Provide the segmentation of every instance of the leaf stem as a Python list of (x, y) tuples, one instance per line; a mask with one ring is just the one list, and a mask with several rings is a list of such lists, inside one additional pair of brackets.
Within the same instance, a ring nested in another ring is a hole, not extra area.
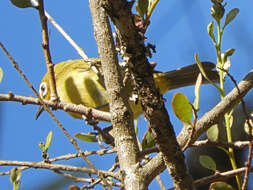
[[(217, 68), (222, 68), (218, 70), (220, 78), (220, 94), (221, 100), (223, 100), (225, 96), (224, 79), (226, 74), (223, 69), (225, 63), (221, 53), (221, 43), (223, 31), (223, 27), (221, 30), (220, 21), (221, 20), (216, 20), (217, 22), (217, 36), (218, 34), (217, 40), (217, 44), (215, 44), (216, 51), (217, 55)], [(232, 135), (231, 127), (232, 125), (231, 121), (232, 122), (230, 113), (225, 113), (224, 117), (228, 143), (232, 143), (233, 142)], [(233, 170), (237, 169), (237, 165), (236, 162), (233, 148), (229, 147), (228, 149), (229, 150), (224, 152), (226, 152), (228, 156), (233, 169)], [(242, 188), (241, 177), (238, 173), (235, 177), (236, 177), (237, 185), (239, 190), (243, 189)]]

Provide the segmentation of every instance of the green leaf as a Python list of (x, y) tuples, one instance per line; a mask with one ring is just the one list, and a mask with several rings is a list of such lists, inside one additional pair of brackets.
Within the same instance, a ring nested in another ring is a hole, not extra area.
[(208, 25), (207, 27), (207, 31), (213, 42), (216, 47), (217, 42), (216, 44), (216, 40), (213, 32), (214, 30), (214, 25), (212, 20)]
[(144, 15), (145, 17), (148, 11), (149, 4), (149, 0), (138, 0), (138, 2), (136, 4), (136, 10), (143, 19), (144, 17)]
[(223, 27), (223, 29), (236, 17), (239, 12), (239, 9), (237, 8), (235, 8), (231, 10), (226, 16), (225, 23)]
[(199, 68), (201, 73), (207, 81), (219, 90), (219, 92), (223, 92), (222, 91), (214, 82), (211, 82), (213, 81), (209, 79), (206, 74), (201, 62), (200, 61), (198, 55), (195, 53), (194, 57), (197, 64)]
[(23, 8), (34, 7), (34, 6), (31, 2), (30, 0), (10, 0), (12, 4), (19, 8)]
[(135, 132), (137, 136), (138, 133), (138, 119), (134, 119)]
[(39, 147), (42, 151), (43, 153), (45, 150), (45, 144), (42, 142), (40, 142)]
[(209, 140), (213, 141), (217, 141), (219, 133), (218, 126), (216, 123), (215, 125), (211, 126), (207, 131), (206, 133)]
[(234, 188), (230, 185), (224, 182), (220, 182), (222, 181), (218, 182), (215, 182), (210, 185), (209, 190), (234, 190)]
[[(245, 132), (249, 135), (253, 135), (253, 113), (250, 114), (249, 123), (250, 125), (249, 127), (248, 123), (249, 122), (245, 121), (244, 128)], [(250, 127), (251, 125), (251, 134), (250, 131)]]
[(196, 81), (194, 93), (195, 93), (195, 97), (194, 104), (193, 103), (195, 110), (198, 110), (199, 108), (199, 103), (200, 89), (202, 82), (202, 75), (200, 72), (197, 78), (197, 81)]
[(215, 2), (211, 8), (211, 15), (217, 22), (221, 22), (219, 21), (223, 18), (225, 11), (224, 5), (220, 4), (222, 3), (216, 2), (216, 4)]
[(51, 144), (52, 138), (52, 136), (53, 134), (51, 130), (48, 134), (48, 136), (47, 136), (45, 145), (44, 152), (48, 152), (47, 151), (49, 148)]
[(1, 67), (0, 68), (0, 83), (1, 83), (3, 76), (3, 71)]
[(199, 160), (201, 165), (206, 168), (215, 172), (216, 170), (216, 164), (214, 160), (209, 156), (205, 155), (200, 155)]
[(80, 140), (87, 142), (98, 142), (97, 138), (95, 134), (87, 133), (89, 134), (81, 133), (76, 133), (78, 134), (73, 135)]
[(191, 124), (192, 110), (191, 104), (190, 103), (185, 95), (179, 92), (173, 96), (172, 103), (172, 107), (175, 114), (178, 118), (180, 120), (184, 123), (189, 124)]
[(143, 137), (142, 141), (141, 145), (142, 143), (142, 149), (144, 150), (148, 148), (151, 148), (155, 146), (155, 143), (153, 135), (151, 131), (150, 130), (146, 131), (146, 132)]
[(213, 33), (214, 29), (213, 22), (212, 20), (208, 25), (207, 28), (208, 33), (211, 38), (214, 34)]
[(21, 170), (17, 168), (13, 168), (10, 173), (10, 180), (12, 183), (16, 183), (15, 182), (20, 180), (21, 174)]
[(80, 190), (80, 188), (74, 185), (71, 185), (69, 188), (69, 190)]
[(228, 57), (233, 55), (235, 51), (235, 49), (233, 48), (231, 48), (227, 50), (224, 54), (224, 56)]

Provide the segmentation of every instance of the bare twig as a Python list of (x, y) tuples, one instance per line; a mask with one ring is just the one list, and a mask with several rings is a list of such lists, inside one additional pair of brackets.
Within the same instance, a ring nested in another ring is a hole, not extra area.
[(60, 175), (64, 177), (72, 180), (76, 182), (84, 182), (91, 183), (95, 180), (92, 178), (84, 178), (75, 176), (71, 174), (64, 173), (60, 171), (56, 170), (54, 170), (55, 173)]
[[(1, 42), (0, 45), (3, 50), (8, 57), (11, 61), (13, 65), (20, 74), (25, 81), (35, 94), (39, 99), (40, 103), (42, 103), (45, 109), (50, 115), (57, 124), (57, 125), (62, 131), (66, 137), (67, 137), (70, 142), (75, 148), (81, 156), (88, 164), (93, 170), (96, 170), (94, 165), (90, 162), (81, 149), (78, 145), (76, 141), (67, 131), (55, 116), (51, 111), (45, 104), (39, 95), (33, 87), (31, 83), (29, 81), (25, 76), (23, 72), (19, 67), (17, 62), (15, 62), (15, 61), (4, 46), (3, 45)], [(102, 177), (97, 169), (97, 175), (102, 178), (103, 178), (103, 175)]]
[(47, 19), (45, 15), (44, 8), (44, 2), (43, 0), (39, 0), (39, 4), (38, 9), (41, 23), (42, 31), (42, 46), (46, 63), (47, 67), (49, 83), (50, 91), (50, 99), (55, 103), (59, 102), (59, 98), (57, 94), (56, 84), (54, 70), (54, 66), (52, 62), (49, 46), (48, 28), (47, 25)]
[[(85, 154), (87, 156), (94, 155), (98, 155), (111, 154), (116, 152), (116, 150), (112, 149), (109, 150), (105, 149), (100, 149), (102, 150), (94, 151), (86, 151), (82, 153)], [(80, 153), (75, 153), (77, 154), (70, 154), (64, 155), (49, 159), (50, 164), (52, 162), (63, 160), (67, 160), (79, 157), (81, 157)]]
[[(92, 108), (86, 107), (82, 105), (77, 105), (69, 103), (66, 103), (60, 102), (56, 105), (50, 101), (48, 101), (44, 100), (43, 103), (44, 104), (49, 107), (53, 107), (55, 109), (61, 109), (65, 111), (66, 112), (71, 112), (78, 113), (84, 115), (92, 115), (93, 118), (98, 120), (111, 122), (110, 121), (111, 117), (111, 114), (107, 112), (102, 111)], [(24, 105), (28, 104), (41, 105), (43, 105), (42, 104), (38, 98), (29, 97), (23, 96), (15, 95), (11, 92), (7, 93), (9, 94), (0, 94), (0, 101), (11, 101), (20, 102)]]
[(69, 165), (55, 164), (50, 164), (42, 162), (35, 162), (17, 161), (12, 161), (0, 160), (0, 166), (24, 166), (32, 168), (38, 168), (52, 170), (68, 171), (75, 172), (79, 172), (91, 174), (97, 174), (98, 172), (103, 175), (106, 176), (110, 176), (116, 179), (118, 179), (116, 175), (112, 172), (110, 172), (102, 170), (98, 170), (90, 168), (83, 167), (78, 167)]
[[(88, 57), (80, 46), (77, 45), (77, 44), (65, 31), (53, 18), (47, 11), (44, 11), (47, 18), (53, 25), (62, 35), (73, 47), (77, 52), (84, 60), (88, 60)], [(35, 0), (32, 0), (30, 1), (36, 5), (39, 3)]]
[[(90, 61), (89, 61), (88, 57), (80, 46), (78, 46), (78, 45), (65, 31), (53, 18), (47, 11), (44, 11), (47, 18), (53, 25), (72, 46), (83, 59), (88, 62), (89, 65), (93, 71), (99, 75), (99, 73), (95, 66), (94, 67)], [(36, 0), (32, 0), (30, 1), (36, 5), (39, 3)]]
[(157, 176), (156, 177), (156, 181), (157, 181), (159, 185), (161, 190), (166, 190), (166, 189), (163, 183), (162, 182), (162, 181), (159, 175)]
[(243, 182), (242, 189), (242, 190), (246, 190), (248, 185), (249, 176), (251, 164), (252, 157), (253, 155), (252, 150), (253, 152), (253, 142), (251, 139), (249, 144), (249, 148), (248, 152), (249, 150), (248, 157), (248, 158), (245, 164), (246, 168), (246, 169)]
[[(238, 174), (242, 174), (245, 173), (247, 167), (244, 167), (240, 168), (233, 170), (225, 172), (220, 173), (216, 173), (213, 175), (205, 177), (202, 178), (194, 181), (194, 185), (197, 187), (199, 187), (203, 185), (211, 183), (216, 181), (223, 180), (233, 177)], [(252, 166), (249, 169), (251, 173), (253, 170), (253, 166)], [(167, 189), (169, 190), (173, 190), (176, 188), (169, 188), (171, 189)]]
[[(249, 142), (250, 140), (249, 147), (248, 159), (245, 164), (247, 168), (246, 169), (242, 186), (242, 190), (246, 190), (248, 185), (249, 173), (249, 167), (251, 166), (251, 162), (253, 154), (252, 152), (253, 146), (252, 132), (252, 126), (250, 120), (249, 114), (248, 114), (246, 109), (246, 105), (242, 97), (241, 98), (242, 109), (246, 119), (246, 123), (248, 124), (249, 130)], [(238, 94), (241, 94), (240, 90), (237, 85), (236, 81), (233, 77), (227, 70), (220, 68), (218, 69), (220, 69), (226, 73), (234, 84), (238, 92)]]
[[(60, 156), (53, 158), (51, 158), (47, 161), (50, 163), (52, 163), (58, 161), (65, 160), (69, 160), (75, 158), (81, 157), (82, 156), (78, 153), (74, 154), (69, 154)], [(101, 155), (108, 154), (112, 154), (116, 152), (116, 150), (112, 149), (109, 150), (105, 149), (100, 149), (102, 150), (92, 151), (87, 151), (83, 152), (86, 156), (95, 155)], [(0, 176), (3, 175), (10, 175), (10, 172), (12, 171), (7, 171), (5, 172), (0, 172)], [(25, 170), (30, 168), (28, 167), (20, 167), (17, 169), (21, 170)], [(114, 163), (113, 168), (116, 168), (117, 166), (117, 164), (115, 164)], [(109, 171), (115, 171), (111, 169), (110, 169)]]
[[(235, 88), (221, 101), (214, 108), (208, 112), (197, 121), (196, 128), (194, 135), (194, 139), (193, 142), (209, 128), (213, 125), (219, 122), (219, 118), (224, 116), (224, 113), (228, 112), (240, 102), (241, 97), (243, 97), (250, 91), (253, 86), (253, 70), (251, 70), (243, 80), (238, 84), (238, 88), (239, 88), (241, 93), (239, 94), (237, 89)], [(155, 176), (162, 172), (165, 168), (164, 162), (163, 162), (161, 154), (157, 154), (147, 165), (145, 165), (143, 173), (147, 176), (148, 180), (149, 181), (153, 180)], [(189, 134), (187, 129), (185, 126), (180, 133), (177, 138), (179, 143), (181, 147), (184, 147), (187, 142), (188, 137), (189, 139)]]
[[(92, 183), (92, 185), (95, 181), (99, 181), (99, 184), (100, 182), (102, 186), (104, 185), (101, 179), (88, 178), (78, 177), (77, 177), (73, 175), (61, 172), (57, 170), (58, 171), (53, 171), (56, 173), (64, 177), (72, 180), (76, 182), (81, 182)], [(117, 183), (110, 180), (107, 180), (107, 184), (108, 183), (112, 186), (116, 186), (121, 187), (122, 185), (121, 183)], [(94, 184), (93, 188), (95, 186)], [(81, 187), (80, 189), (82, 189)], [(88, 190), (88, 187), (87, 188)]]
[(216, 147), (218, 146), (226, 148), (232, 147), (233, 148), (238, 148), (236, 149), (243, 148), (249, 146), (250, 142), (251, 141), (236, 141), (232, 143), (224, 142), (211, 141), (207, 139), (206, 140), (202, 140), (196, 141), (192, 144), (191, 143), (191, 147), (195, 147), (212, 146), (216, 146)]

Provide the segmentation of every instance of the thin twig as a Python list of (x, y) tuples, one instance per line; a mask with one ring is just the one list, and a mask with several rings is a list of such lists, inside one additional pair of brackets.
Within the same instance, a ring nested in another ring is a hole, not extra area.
[[(94, 180), (90, 185), (84, 185), (81, 189), (81, 190), (86, 189), (91, 189), (95, 187), (95, 185), (96, 185), (102, 182), (102, 180), (100, 179), (96, 179), (98, 180)], [(112, 172), (117, 168), (119, 168), (119, 163), (115, 163), (108, 171)], [(107, 183), (114, 186), (118, 186), (115, 182), (108, 180), (107, 179)], [(106, 184), (100, 184), (104, 186)], [(122, 186), (121, 183), (120, 186)]]
[[(45, 15), (47, 18), (52, 24), (72, 46), (83, 59), (88, 62), (89, 65), (93, 71), (99, 75), (100, 74), (96, 67), (92, 65), (92, 62), (90, 62), (88, 57), (80, 46), (78, 46), (78, 45), (65, 31), (53, 18), (47, 11), (44, 11)], [(36, 5), (39, 3), (35, 0), (32, 0), (30, 1)]]
[[(11, 174), (11, 169), (10, 171), (2, 172), (0, 172), (0, 176), (9, 175)], [(23, 171), (27, 169), (28, 169), (30, 168), (25, 166), (23, 167), (19, 167), (18, 170)]]
[(116, 175), (112, 172), (110, 172), (103, 170), (99, 170), (90, 168), (73, 166), (69, 165), (55, 164), (50, 164), (42, 162), (34, 162), (18, 161), (14, 161), (0, 160), (0, 166), (24, 166), (32, 168), (38, 168), (52, 170), (60, 170), (74, 172), (79, 172), (91, 174), (97, 174), (98, 172), (103, 175), (108, 176), (110, 176), (116, 179), (118, 179)]
[(230, 148), (238, 148), (236, 149), (243, 148), (249, 146), (250, 141), (236, 141), (231, 143), (225, 142), (209, 141), (211, 140), (205, 139), (207, 140), (203, 140), (195, 141), (192, 145), (191, 143), (191, 147), (195, 147), (212, 146), (216, 146), (216, 147), (218, 146), (226, 148), (232, 147)]
[[(250, 118), (248, 114), (246, 109), (246, 105), (242, 97), (240, 99), (242, 104), (242, 108), (244, 115), (246, 119), (246, 123), (248, 124), (249, 130), (249, 141), (250, 141), (249, 145), (249, 149), (248, 160), (247, 159), (245, 166), (246, 164), (246, 169), (243, 182), (242, 189), (242, 190), (246, 190), (248, 185), (249, 173), (249, 167), (251, 166), (251, 162), (253, 154), (252, 151), (253, 147), (252, 130), (252, 126), (250, 120)], [(233, 77), (227, 70), (220, 68), (218, 68), (225, 72), (234, 84), (238, 92), (238, 94), (241, 94), (240, 89), (239, 89), (236, 81)]]
[[(77, 177), (73, 175), (65, 173), (58, 171), (53, 171), (56, 173), (64, 177), (72, 180), (76, 182), (80, 182), (93, 183), (94, 181), (98, 181), (102, 183), (102, 185), (104, 185), (101, 179), (97, 179), (97, 180), (93, 178), (87, 178)], [(122, 185), (121, 183), (117, 183), (109, 180), (107, 180), (108, 181), (106, 182), (112, 186), (116, 186), (121, 187)]]
[(44, 105), (47, 107), (51, 107), (55, 109), (61, 109), (65, 111), (66, 112), (71, 112), (78, 113), (82, 115), (90, 115), (95, 119), (102, 121), (106, 121), (110, 122), (111, 118), (111, 114), (108, 112), (101, 111), (93, 108), (86, 107), (82, 105), (76, 105), (76, 104), (60, 102), (56, 105), (50, 101), (43, 100), (43, 103), (41, 102), (40, 97), (36, 98), (23, 96), (15, 95), (11, 92), (7, 93), (9, 94), (0, 94), (0, 101), (11, 101), (20, 102), (24, 105), (29, 104), (40, 105)]
[(76, 182), (85, 182), (90, 183), (94, 181), (94, 179), (92, 178), (87, 178), (77, 177), (71, 174), (64, 173), (60, 171), (57, 170), (53, 171), (57, 174), (69, 179), (70, 179)]
[[(51, 158), (47, 161), (50, 163), (52, 163), (58, 161), (65, 160), (69, 160), (75, 158), (81, 157), (82, 156), (78, 153), (74, 154), (70, 154), (54, 157), (56, 158)], [(102, 150), (92, 151), (86, 151), (83, 153), (87, 156), (94, 155), (101, 155), (99, 156), (106, 154), (112, 154), (116, 152), (116, 150), (112, 149), (109, 150), (105, 149), (100, 149)], [(5, 175), (10, 175), (11, 171), (8, 171), (4, 172), (0, 172), (0, 176)], [(30, 168), (28, 167), (20, 167), (17, 169), (21, 170), (25, 170)], [(117, 164), (114, 164), (112, 168), (115, 168), (116, 170)], [(111, 170), (107, 170), (112, 172), (115, 170), (109, 169)]]
[[(111, 154), (116, 152), (116, 150), (112, 149), (109, 150), (105, 149), (100, 149), (102, 150), (94, 151), (86, 151), (82, 153), (85, 154), (87, 156), (94, 155), (98, 155)], [(52, 162), (63, 160), (67, 160), (79, 157), (80, 157), (82, 156), (78, 153), (74, 154), (70, 154), (64, 155), (49, 159), (50, 164)]]
[(33, 87), (31, 83), (29, 81), (25, 76), (23, 72), (19, 67), (18, 64), (9, 53), (6, 48), (5, 48), (1, 42), (0, 41), (0, 45), (3, 50), (8, 57), (9, 58), (16, 69), (17, 70), (28, 85), (39, 99), (45, 109), (50, 115), (57, 124), (57, 125), (62, 131), (68, 139), (70, 142), (75, 148), (81, 156), (88, 164), (93, 170), (97, 171), (97, 175), (101, 178), (103, 178), (99, 172), (100, 171), (96, 170), (94, 165), (90, 162), (81, 149), (78, 145), (76, 141), (67, 131), (55, 116), (51, 111), (45, 104), (39, 95)]
[(156, 181), (157, 181), (159, 185), (161, 190), (166, 190), (166, 189), (163, 183), (162, 182), (162, 181), (159, 175), (156, 176)]
[(43, 0), (39, 0), (39, 4), (38, 9), (41, 23), (42, 31), (42, 46), (46, 63), (47, 67), (49, 83), (50, 91), (50, 100), (56, 103), (59, 101), (59, 98), (57, 94), (56, 83), (54, 71), (54, 66), (52, 62), (51, 55), (49, 47), (48, 27), (47, 24), (47, 17), (45, 16), (44, 7), (44, 2)]
[(253, 142), (251, 139), (249, 144), (249, 148), (248, 152), (249, 150), (248, 157), (248, 158), (245, 165), (246, 165), (246, 169), (243, 182), (242, 189), (242, 190), (246, 190), (248, 185), (249, 175), (251, 163), (252, 157), (253, 146)]
[[(241, 168), (240, 168), (233, 170), (220, 173), (216, 173), (213, 175), (212, 175), (205, 177), (202, 178), (194, 181), (194, 183), (195, 187), (199, 187), (204, 185), (207, 184), (217, 181), (220, 181), (225, 180), (229, 178), (234, 177), (236, 175), (245, 173), (245, 172), (247, 168), (248, 167), (243, 167)], [(250, 170), (251, 173), (253, 170), (253, 166), (250, 166), (249, 170)], [(167, 189), (169, 190), (173, 190), (176, 188), (169, 188), (171, 189)]]

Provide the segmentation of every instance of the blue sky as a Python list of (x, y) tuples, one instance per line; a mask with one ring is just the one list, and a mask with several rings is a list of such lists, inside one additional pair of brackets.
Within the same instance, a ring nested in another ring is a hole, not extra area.
[[(151, 24), (146, 34), (149, 43), (155, 44), (157, 52), (150, 60), (158, 63), (156, 70), (166, 71), (194, 63), (194, 53), (198, 53), (201, 60), (216, 62), (215, 50), (206, 31), (206, 26), (212, 19), (210, 15), (211, 1), (196, 0), (188, 1), (169, 0), (171, 1), (160, 1), (151, 18)], [(38, 161), (42, 159), (38, 144), (45, 139), (49, 131), (53, 130), (53, 141), (49, 153), (53, 157), (70, 153), (75, 153), (75, 150), (46, 112), (36, 122), (34, 118), (37, 110), (37, 106), (28, 105), (24, 106), (14, 102), (1, 102), (0, 139), (0, 160)], [(11, 53), (35, 88), (39, 87), (40, 81), (46, 71), (45, 62), (41, 46), (41, 31), (38, 13), (32, 9), (21, 9), (14, 7), (8, 0), (2, 1), (0, 3), (0, 21), (1, 25), (0, 40)], [(222, 51), (235, 47), (236, 51), (231, 60), (231, 73), (238, 82), (253, 68), (252, 64), (253, 56), (252, 52), (253, 46), (252, 1), (243, 1), (229, 0), (226, 9), (239, 8), (240, 12), (235, 20), (226, 28), (222, 45)], [(55, 19), (84, 50), (89, 57), (97, 57), (97, 49), (93, 34), (90, 13), (87, 1), (76, 0), (72, 5), (69, 1), (45, 1), (45, 8)], [(7, 93), (11, 91), (15, 94), (27, 96), (34, 95), (13, 67), (5, 55), (0, 50), (0, 66), (3, 70), (4, 77), (0, 87), (0, 93)], [(79, 55), (49, 22), (50, 46), (53, 63), (71, 59), (80, 59)], [(36, 188), (43, 182), (49, 183), (61, 178), (52, 172), (31, 169), (22, 173), (22, 189), (30, 190)], [(93, 129), (85, 125), (83, 121), (73, 119), (63, 111), (57, 111), (56, 115), (67, 130), (72, 134), (83, 131), (87, 132)], [(214, 106), (218, 101), (218, 93), (212, 86), (203, 86), (201, 90), (200, 115)], [(175, 117), (171, 110), (170, 101), (176, 91), (184, 92), (192, 103), (194, 99), (193, 87), (186, 88), (171, 91), (165, 95), (167, 105), (171, 119), (177, 133), (181, 130), (182, 125)], [(115, 159), (109, 156), (99, 157), (89, 157), (98, 168), (103, 168), (106, 163), (108, 169)], [(8, 176), (0, 176), (0, 189), (12, 189)], [(94, 144), (79, 142), (80, 147), (89, 150), (96, 150), (100, 147)], [(171, 183), (167, 177), (167, 170), (161, 175), (166, 187), (171, 187)], [(142, 116), (138, 125), (145, 125), (140, 131), (140, 135), (147, 129)], [(84, 163), (79, 159), (64, 163), (79, 165)], [(228, 80), (227, 91), (233, 87)], [(159, 186), (154, 182), (151, 187), (155, 189)], [(11, 168), (1, 167), (0, 172)], [(245, 100), (252, 96), (252, 91)]]

